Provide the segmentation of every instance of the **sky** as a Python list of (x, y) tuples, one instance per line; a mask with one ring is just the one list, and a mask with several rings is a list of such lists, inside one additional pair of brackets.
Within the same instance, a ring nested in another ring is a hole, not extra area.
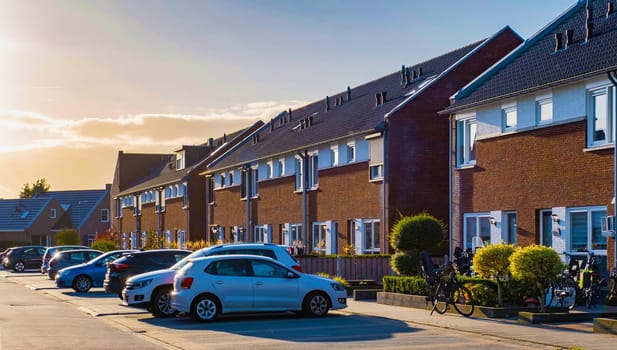
[(400, 70), (401, 65), (412, 65), (491, 36), (507, 25), (525, 39), (532, 36), (576, 2), (572, 0), (382, 0), (130, 0), (0, 0), (0, 165), (0, 198), (17, 198), (22, 187), (44, 177), (53, 190), (101, 189), (112, 180), (118, 153), (172, 153), (178, 146), (199, 144), (251, 125), (258, 120), (267, 120), (284, 110), (297, 107)]

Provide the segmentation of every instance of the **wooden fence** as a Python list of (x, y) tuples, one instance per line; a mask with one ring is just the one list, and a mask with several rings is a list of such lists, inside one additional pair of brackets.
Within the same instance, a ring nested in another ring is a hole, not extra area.
[[(339, 276), (349, 281), (356, 281), (360, 280), (373, 281), (381, 285), (383, 276), (395, 275), (390, 266), (390, 256), (368, 257), (357, 256), (347, 257), (325, 257), (303, 256), (297, 256), (296, 259), (300, 262), (303, 272), (313, 274), (320, 272), (328, 274), (332, 276)], [(443, 258), (433, 257), (433, 261), (438, 264), (443, 263)]]

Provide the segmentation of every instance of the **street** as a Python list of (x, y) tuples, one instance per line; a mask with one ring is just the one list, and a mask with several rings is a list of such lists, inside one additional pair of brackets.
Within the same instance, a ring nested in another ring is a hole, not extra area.
[[(331, 311), (327, 317), (315, 319), (297, 316), (293, 314), (239, 315), (223, 317), (212, 323), (198, 323), (185, 316), (168, 319), (155, 318), (144, 310), (124, 307), (117, 296), (104, 293), (101, 288), (95, 288), (90, 293), (79, 294), (70, 289), (57, 289), (51, 280), (36, 272), (19, 274), (8, 271), (0, 271), (0, 293), (3, 297), (0, 303), (0, 349), (67, 348), (78, 347), (88, 349), (130, 348), (135, 349), (236, 349), (240, 348), (265, 349), (321, 349), (325, 346), (341, 346), (345, 348), (391, 349), (396, 348), (445, 348), (455, 346), (459, 349), (520, 349), (529, 347), (555, 349), (554, 345), (544, 344), (540, 341), (523, 341), (514, 337), (477, 334), (424, 324), (405, 321), (401, 318), (377, 316), (361, 313), (362, 307), (380, 308), (378, 304), (350, 301), (350, 308), (338, 311)], [(500, 325), (493, 321), (466, 319), (456, 316), (440, 316), (429, 320), (452, 322), (478, 322), (477, 327), (491, 328)], [(526, 327), (518, 326), (518, 334)], [(398, 307), (395, 311), (406, 311)]]

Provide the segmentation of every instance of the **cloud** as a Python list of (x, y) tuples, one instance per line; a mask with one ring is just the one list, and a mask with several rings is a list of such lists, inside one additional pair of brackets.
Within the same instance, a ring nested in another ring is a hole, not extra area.
[(150, 149), (154, 148), (170, 152), (178, 145), (201, 144), (211, 137), (218, 137), (225, 133), (232, 132), (248, 126), (259, 120), (267, 120), (287, 109), (303, 105), (303, 101), (290, 101), (286, 102), (266, 101), (233, 106), (223, 109), (200, 108), (196, 114), (145, 113), (134, 115), (127, 115), (112, 117), (86, 117), (78, 120), (56, 118), (33, 112), (26, 112), (11, 110), (0, 110), (0, 118), (2, 125), (0, 132), (0, 153), (25, 152), (32, 150), (66, 147), (80, 149), (96, 147), (104, 147), (141, 152), (141, 149)]

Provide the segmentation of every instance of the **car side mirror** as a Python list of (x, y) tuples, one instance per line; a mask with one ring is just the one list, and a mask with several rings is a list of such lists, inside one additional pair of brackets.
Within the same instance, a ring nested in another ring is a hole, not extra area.
[(298, 276), (298, 275), (290, 271), (288, 271), (287, 274), (287, 278), (294, 279), (292, 278), (297, 278)]

